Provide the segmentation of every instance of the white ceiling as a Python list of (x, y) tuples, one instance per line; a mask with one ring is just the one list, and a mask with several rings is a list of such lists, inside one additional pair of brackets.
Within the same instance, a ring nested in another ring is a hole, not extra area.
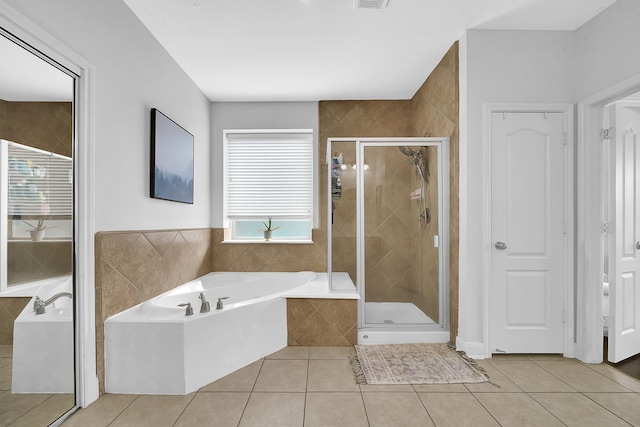
[[(212, 101), (305, 101), (359, 99), (410, 99), (452, 44), (469, 28), (564, 30), (575, 30), (616, 0), (390, 0), (387, 9), (356, 9), (352, 0), (123, 0), (207, 96)], [(0, 99), (11, 101), (69, 101), (72, 97), (71, 78), (0, 36)]]
[(469, 28), (557, 30), (575, 30), (616, 0), (389, 0), (388, 8), (377, 10), (355, 8), (352, 0), (123, 0), (208, 97), (212, 101), (302, 101), (360, 99), (410, 99), (453, 43)]

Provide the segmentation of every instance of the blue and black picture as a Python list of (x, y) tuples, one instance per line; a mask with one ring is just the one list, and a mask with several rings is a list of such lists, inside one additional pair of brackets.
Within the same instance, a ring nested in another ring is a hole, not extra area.
[(151, 197), (161, 199), (193, 204), (194, 172), (194, 136), (156, 109), (151, 109)]

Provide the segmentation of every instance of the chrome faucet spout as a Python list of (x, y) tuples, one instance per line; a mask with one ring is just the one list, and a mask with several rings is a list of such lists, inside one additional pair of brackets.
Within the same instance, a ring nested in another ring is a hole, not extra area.
[(202, 302), (201, 305), (200, 313), (206, 313), (210, 311), (210, 304), (208, 300), (207, 302), (204, 292), (201, 292), (199, 296), (199, 300), (200, 298)]
[(37, 295), (34, 301), (34, 310), (37, 315), (45, 313), (45, 307), (51, 304), (61, 297), (67, 297), (71, 299), (73, 298), (72, 293), (68, 292), (61, 292), (54, 295), (47, 300), (43, 300)]

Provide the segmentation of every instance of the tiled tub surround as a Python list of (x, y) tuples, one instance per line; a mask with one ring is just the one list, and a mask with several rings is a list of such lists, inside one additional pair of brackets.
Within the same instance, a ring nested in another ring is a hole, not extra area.
[(134, 306), (212, 271), (211, 264), (212, 229), (191, 229), (185, 230), (111, 232), (97, 233), (95, 238), (96, 248), (96, 338), (98, 374), (101, 392), (104, 392), (104, 319)]
[[(359, 298), (346, 272), (333, 277), (352, 289), (351, 293), (330, 294), (327, 273), (299, 272), (213, 272), (109, 318), (105, 322), (105, 369), (107, 393), (142, 394), (187, 394), (217, 379), (285, 347), (287, 343), (287, 297), (310, 299), (323, 298), (320, 305), (326, 308), (334, 306), (328, 301), (333, 298)], [(201, 312), (202, 295), (212, 305), (209, 311)], [(329, 311), (329, 317), (339, 317), (339, 313)], [(216, 301), (224, 305), (218, 308)]]

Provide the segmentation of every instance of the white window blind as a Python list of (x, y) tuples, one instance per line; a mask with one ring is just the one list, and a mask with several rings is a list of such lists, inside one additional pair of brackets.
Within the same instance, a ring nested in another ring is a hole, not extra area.
[(39, 216), (70, 216), (72, 212), (73, 200), (72, 169), (72, 158), (52, 153), (15, 143), (10, 143), (8, 147), (8, 215)]
[(270, 216), (274, 219), (313, 219), (313, 130), (293, 130), (289, 131), (275, 130), (250, 132), (246, 131), (225, 131), (226, 220), (262, 220)]

